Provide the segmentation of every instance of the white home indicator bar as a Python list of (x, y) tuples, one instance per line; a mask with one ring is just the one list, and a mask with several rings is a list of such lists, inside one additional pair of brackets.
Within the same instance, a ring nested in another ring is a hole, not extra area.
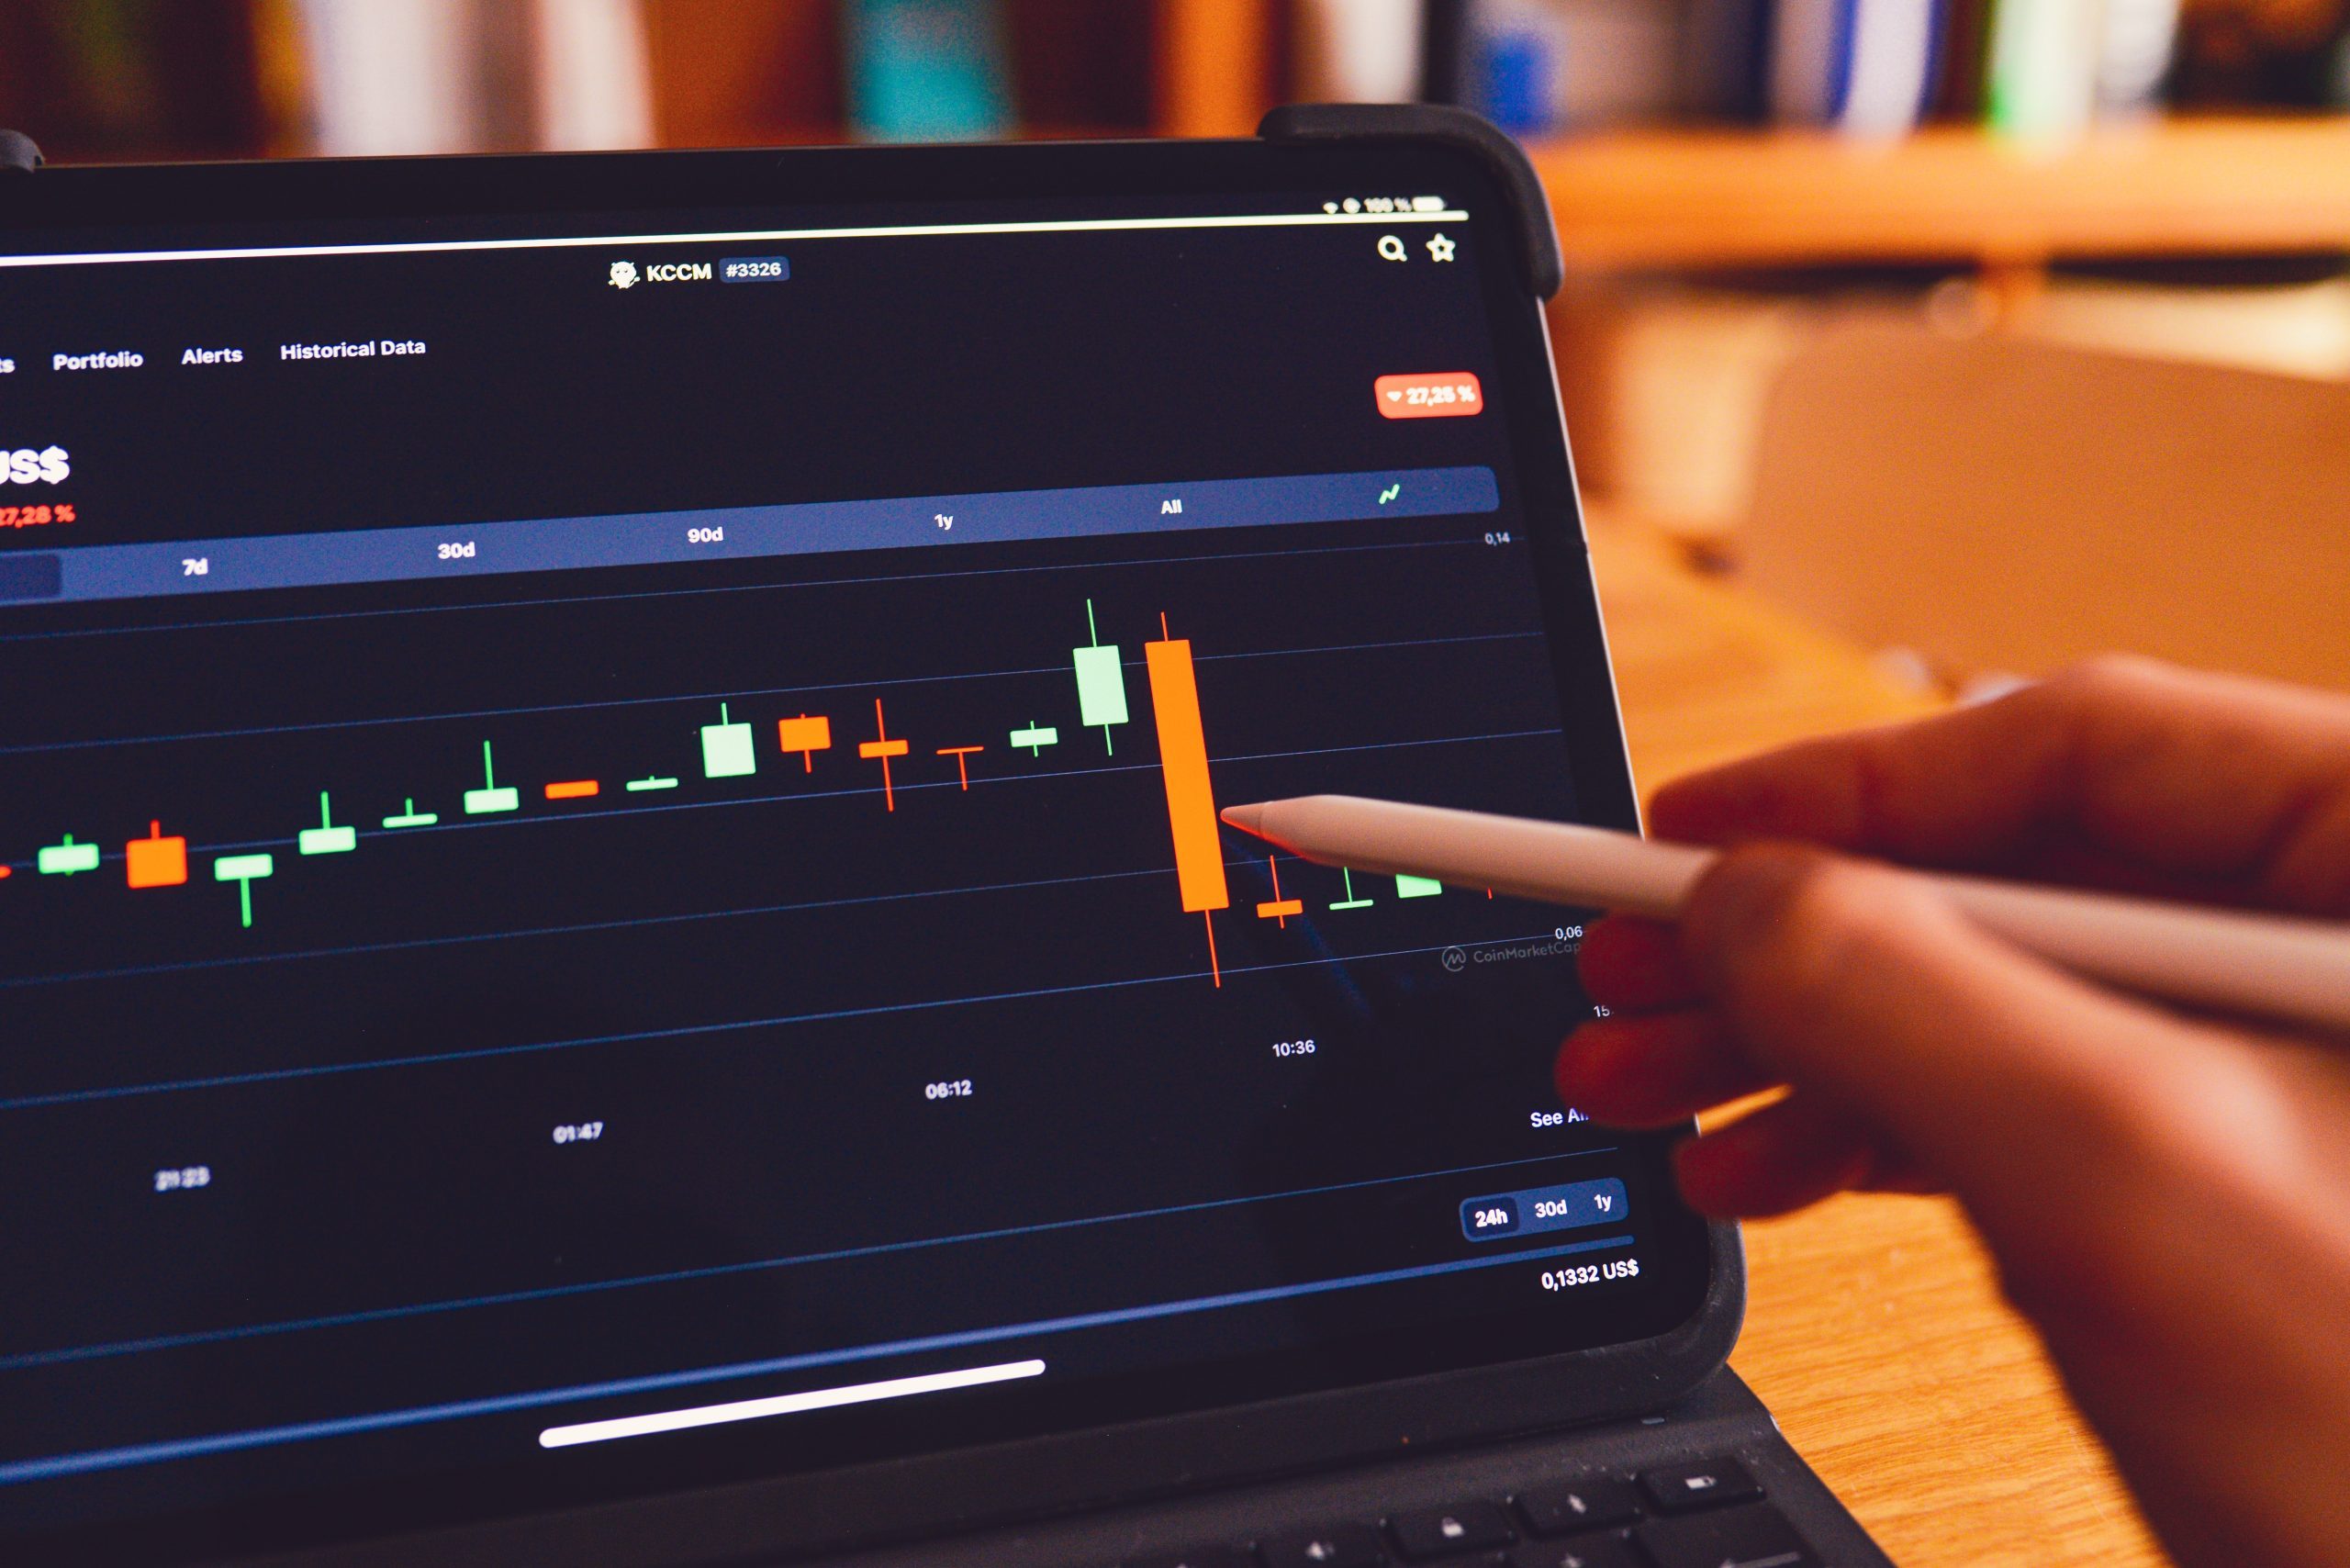
[(541, 1447), (552, 1449), (946, 1391), (1038, 1376), (1046, 1370), (1041, 1359), (975, 1368), (546, 1428), (538, 1437)]

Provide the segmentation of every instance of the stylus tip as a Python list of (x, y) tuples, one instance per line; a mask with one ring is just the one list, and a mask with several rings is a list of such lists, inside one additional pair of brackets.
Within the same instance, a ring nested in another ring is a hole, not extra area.
[(1266, 807), (1259, 804), (1228, 806), (1221, 812), (1221, 818), (1224, 823), (1245, 833), (1262, 837), (1260, 825)]

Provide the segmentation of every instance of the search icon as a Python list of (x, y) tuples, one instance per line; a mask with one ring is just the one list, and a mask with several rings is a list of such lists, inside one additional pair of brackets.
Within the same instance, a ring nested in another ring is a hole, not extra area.
[(1390, 234), (1382, 236), (1377, 242), (1377, 252), (1381, 257), (1392, 262), (1404, 262), (1409, 259), (1404, 245), (1399, 237)]

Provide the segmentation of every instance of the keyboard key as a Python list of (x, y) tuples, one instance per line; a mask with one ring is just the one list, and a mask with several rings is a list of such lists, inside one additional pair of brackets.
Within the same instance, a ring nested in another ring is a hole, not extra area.
[(1635, 1489), (1624, 1482), (1591, 1476), (1530, 1489), (1517, 1496), (1517, 1506), (1534, 1533), (1541, 1537), (1580, 1533), (1636, 1518), (1640, 1512)]
[(1268, 1568), (1373, 1568), (1386, 1561), (1381, 1536), (1375, 1529), (1367, 1526), (1339, 1525), (1315, 1531), (1293, 1533), (1266, 1540), (1259, 1547)]
[(1507, 1558), (1509, 1568), (1645, 1568), (1628, 1540), (1617, 1534), (1606, 1534), (1518, 1547)]
[(1206, 1547), (1186, 1551), (1128, 1561), (1123, 1568), (1257, 1568), (1257, 1558), (1245, 1549), (1230, 1547)]
[(1723, 1456), (1686, 1464), (1649, 1470), (1640, 1476), (1641, 1486), (1659, 1511), (1677, 1513), (1717, 1506), (1762, 1496), (1762, 1489), (1740, 1462)]
[(1643, 1526), (1637, 1532), (1640, 1545), (1658, 1568), (1817, 1568), (1818, 1561), (1785, 1518), (1768, 1504), (1741, 1506), (1697, 1516), (1657, 1520)]
[(1390, 1522), (1390, 1529), (1404, 1558), (1415, 1562), (1507, 1546), (1516, 1538), (1505, 1512), (1491, 1503), (1472, 1502), (1450, 1508), (1432, 1509), (1399, 1516)]

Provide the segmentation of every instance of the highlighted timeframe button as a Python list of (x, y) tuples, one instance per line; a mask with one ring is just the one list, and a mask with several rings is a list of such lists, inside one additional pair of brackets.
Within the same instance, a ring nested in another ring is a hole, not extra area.
[(1472, 372), (1381, 375), (1374, 382), (1374, 399), (1382, 416), (1393, 420), (1463, 417), (1478, 414), (1483, 407), (1480, 380)]

